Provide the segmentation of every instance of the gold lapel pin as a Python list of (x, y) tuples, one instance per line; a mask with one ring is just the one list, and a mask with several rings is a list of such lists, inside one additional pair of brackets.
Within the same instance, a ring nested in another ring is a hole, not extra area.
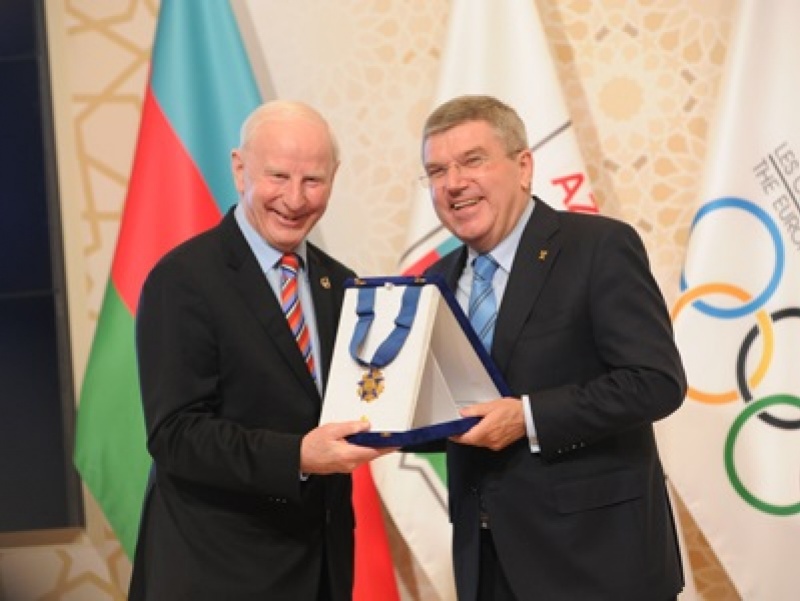
[(548, 254), (548, 250), (540, 250), (539, 253), (538, 260), (541, 261), (545, 261)]
[(320, 278), (320, 283), (322, 287), (326, 289), (330, 289), (331, 287), (331, 283), (328, 277), (326, 276)]

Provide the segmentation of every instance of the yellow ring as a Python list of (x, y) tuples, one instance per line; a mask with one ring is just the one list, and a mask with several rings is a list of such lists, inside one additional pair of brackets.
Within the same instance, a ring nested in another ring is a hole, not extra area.
[[(703, 295), (717, 293), (732, 296), (744, 302), (749, 302), (752, 298), (750, 293), (732, 284), (716, 283), (708, 283), (691, 288), (684, 292), (678, 299), (671, 312), (673, 323), (682, 309)], [(747, 381), (752, 390), (759, 385), (765, 376), (772, 359), (774, 348), (774, 332), (770, 315), (764, 309), (760, 309), (755, 313), (757, 322), (763, 336), (763, 354), (754, 372)], [(731, 402), (742, 398), (736, 389), (718, 393), (702, 391), (689, 385), (687, 395), (690, 399), (709, 404), (721, 404)]]

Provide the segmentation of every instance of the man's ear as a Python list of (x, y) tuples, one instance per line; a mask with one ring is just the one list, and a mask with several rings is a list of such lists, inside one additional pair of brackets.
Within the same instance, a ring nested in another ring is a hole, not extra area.
[(242, 194), (244, 190), (244, 166), (245, 168), (244, 160), (242, 156), (242, 151), (239, 149), (233, 149), (231, 152), (231, 170), (236, 190), (240, 194)]
[(534, 159), (530, 149), (527, 149), (520, 151), (517, 160), (520, 167), (520, 184), (522, 188), (528, 192), (530, 192), (532, 188), (532, 181), (534, 169)]

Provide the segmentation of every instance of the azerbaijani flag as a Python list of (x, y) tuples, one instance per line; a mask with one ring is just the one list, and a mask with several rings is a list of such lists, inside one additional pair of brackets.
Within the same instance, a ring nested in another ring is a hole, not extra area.
[[(461, 94), (488, 94), (497, 97), (516, 109), (525, 124), (534, 155), (534, 193), (556, 209), (596, 213), (597, 209), (535, 3), (527, 0), (453, 0), (438, 85), (434, 98), (434, 106)], [(443, 454), (419, 454), (397, 453), (385, 456), (372, 463), (372, 473), (386, 508), (440, 600), (455, 599), (450, 548), (451, 533), (447, 512), (446, 469)], [(404, 274), (417, 274), (461, 243), (437, 221), (428, 189), (421, 189), (412, 211), (407, 245), (399, 266)]]
[[(229, 0), (205, 0), (201, 2), (162, 0), (152, 55), (150, 79), (145, 94), (139, 137), (115, 255), (81, 392), (77, 422), (75, 464), (129, 558), (133, 557), (146, 481), (150, 467), (136, 367), (134, 340), (134, 318), (143, 281), (159, 258), (182, 241), (215, 225), (237, 198), (230, 171), (229, 150), (237, 145), (240, 125), (261, 99)], [(354, 479), (354, 502), (358, 519), (354, 599), (362, 601), (399, 598), (377, 492), (367, 469)]]
[(149, 82), (146, 89), (138, 141), (115, 254), (82, 387), (77, 418), (75, 463), (86, 485), (102, 509), (128, 557), (133, 557), (149, 464), (137, 373), (134, 342), (134, 318), (143, 281), (155, 262), (172, 247), (214, 225), (237, 198), (229, 167), (229, 150), (237, 145), (241, 121), (260, 103), (260, 95), (228, 0), (185, 1), (162, 0), (158, 19)]

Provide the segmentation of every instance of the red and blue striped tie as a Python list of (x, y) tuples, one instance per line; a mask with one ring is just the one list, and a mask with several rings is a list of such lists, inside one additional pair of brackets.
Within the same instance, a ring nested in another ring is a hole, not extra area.
[(316, 380), (315, 365), (311, 345), (310, 333), (307, 327), (303, 313), (298, 292), (297, 274), (300, 264), (299, 257), (293, 253), (287, 253), (282, 256), (280, 263), (281, 273), (281, 303), (283, 311), (308, 368), (312, 378)]

